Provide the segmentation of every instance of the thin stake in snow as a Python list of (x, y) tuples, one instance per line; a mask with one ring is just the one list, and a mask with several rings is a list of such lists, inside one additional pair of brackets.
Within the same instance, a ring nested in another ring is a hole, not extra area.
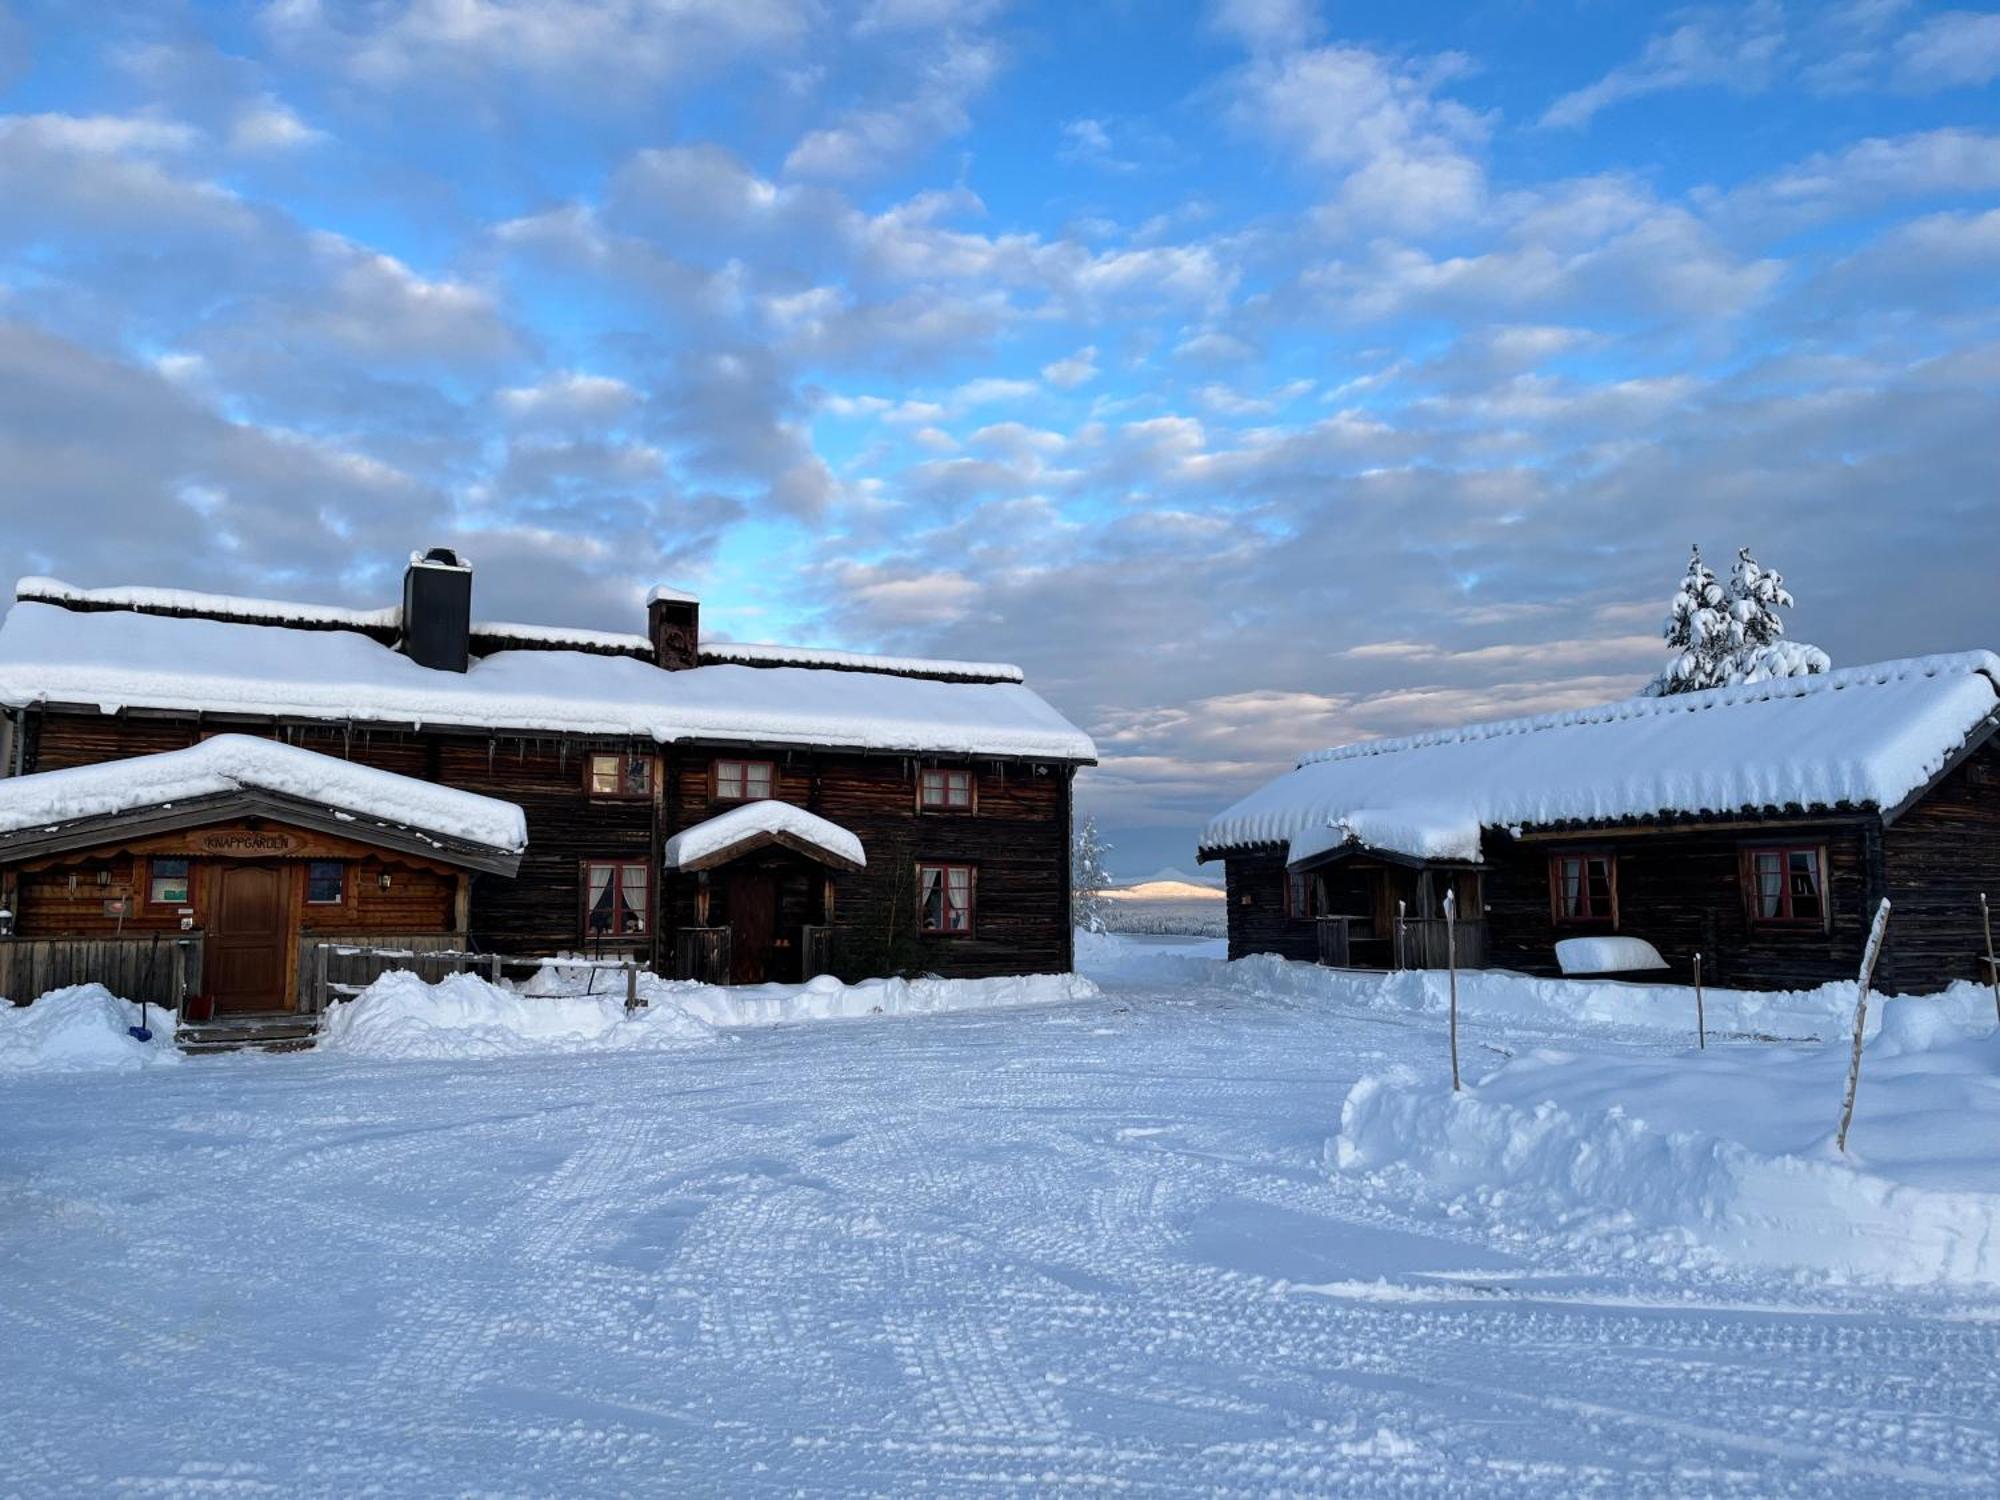
[(1693, 956), (1693, 986), (1697, 1015), (1698, 1037), (1698, 1048), (1705, 1051), (1705, 1021), (1703, 999), (1702, 968), (1702, 955), (1697, 951)]
[(1980, 901), (1990, 979), (1993, 987), (1996, 1013), (1996, 1021), (2000, 1021), (2000, 962), (1996, 962), (1989, 905), (1986, 893), (1981, 892)]
[(1455, 891), (1448, 891), (1444, 899), (1443, 908), (1446, 926), (1449, 999), (1449, 1027), (1453, 1091), (1461, 1091), (1461, 1085), (1458, 1042), (1458, 1014), (1455, 947)]
[(1863, 1048), (1863, 1036), (1869, 989), (1884, 938), (1891, 908), (1891, 901), (1885, 897), (1879, 905), (1866, 946), (1859, 981), (1859, 990), (1855, 1015), (1851, 1060), (1840, 1126), (1837, 1136), (1837, 1147), (1844, 1155), (1854, 1108)]

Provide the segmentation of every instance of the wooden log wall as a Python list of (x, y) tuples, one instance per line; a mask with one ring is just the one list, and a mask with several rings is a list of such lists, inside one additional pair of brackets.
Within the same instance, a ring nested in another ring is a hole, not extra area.
[[(632, 953), (664, 969), (674, 960), (674, 931), (693, 922), (694, 878), (660, 872), (660, 845), (672, 833), (735, 805), (712, 799), (711, 766), (716, 757), (772, 761), (778, 768), (776, 795), (846, 826), (863, 841), (869, 867), (837, 878), (835, 970), (849, 979), (890, 971), (969, 977), (1066, 970), (1071, 964), (1069, 849), (1073, 769), (1059, 764), (703, 746), (666, 746), (617, 738), (508, 736), (312, 725), (272, 730), (221, 722), (56, 713), (35, 721), (30, 771), (93, 763), (194, 744), (202, 731), (265, 732), (313, 751), (515, 802), (526, 814), (530, 842), (516, 878), (477, 875), (471, 890), (469, 938), (475, 947), (513, 953), (598, 950), (582, 927), (582, 865), (588, 859), (644, 862), (655, 872), (653, 930), (636, 938), (603, 942), (604, 954)], [(970, 863), (978, 868), (974, 932), (964, 936), (927, 936), (917, 931), (917, 862)], [(597, 801), (584, 791), (584, 758), (595, 750), (655, 757), (653, 798)], [(923, 764), (963, 765), (974, 771), (976, 804), (972, 812), (919, 812), (916, 779)], [(366, 923), (378, 930), (418, 930), (424, 923), (386, 920)]]
[(1316, 961), (1318, 936), (1315, 921), (1286, 915), (1287, 873), (1282, 849), (1231, 856), (1225, 861), (1229, 955), (1231, 960), (1265, 952), (1300, 961)]
[(1884, 890), (1894, 904), (1876, 983), (1886, 992), (1930, 992), (1958, 979), (1983, 979), (1984, 944), (1978, 902), (1981, 891), (2000, 906), (2000, 738), (1996, 736), (1947, 774), (1928, 795), (1882, 831)]

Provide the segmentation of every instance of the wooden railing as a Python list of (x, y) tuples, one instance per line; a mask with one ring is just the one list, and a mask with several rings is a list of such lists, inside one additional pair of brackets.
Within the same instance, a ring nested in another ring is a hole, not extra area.
[(676, 934), (675, 978), (717, 985), (730, 984), (732, 958), (731, 931), (728, 927), (682, 927)]
[[(392, 969), (409, 969), (431, 983), (455, 972), (483, 972), (484, 956), (466, 952), (461, 934), (407, 934), (317, 935), (303, 934), (298, 945), (297, 994), (301, 1011), (320, 1011), (333, 999), (347, 998)], [(341, 987), (329, 994), (328, 984)]]
[(178, 1010), (185, 995), (200, 992), (204, 937), (197, 931), (107, 937), (43, 938), (0, 938), (0, 995), (24, 1004), (45, 993), (68, 986), (96, 982), (122, 998)]
[(1318, 962), (1325, 966), (1344, 968), (1352, 966), (1352, 930), (1355, 924), (1366, 920), (1348, 915), (1322, 915), (1317, 920), (1317, 940)]
[[(475, 953), (456, 948), (419, 949), (398, 945), (374, 946), (328, 939), (314, 944), (311, 980), (300, 991), (302, 1009), (316, 1014), (335, 1002), (353, 998), (386, 973), (404, 970), (431, 984), (457, 973), (474, 973), (496, 984), (508, 981), (527, 999), (592, 994), (623, 999), (628, 1006), (641, 1004), (638, 978), (648, 970), (634, 959), (602, 959)], [(555, 972), (554, 983), (539, 989), (535, 982), (545, 970)]]
[[(1442, 917), (1429, 918), (1406, 918), (1398, 923), (1395, 945), (1397, 967), (1405, 969), (1444, 969), (1448, 962), (1447, 924)], [(1486, 967), (1487, 927), (1484, 917), (1456, 921), (1454, 938), (1456, 965), (1463, 970)]]

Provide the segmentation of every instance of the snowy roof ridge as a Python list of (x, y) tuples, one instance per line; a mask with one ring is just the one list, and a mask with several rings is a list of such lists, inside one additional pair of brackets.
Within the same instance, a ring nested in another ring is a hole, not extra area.
[(1026, 674), (1018, 664), (884, 655), (810, 647), (800, 647), (763, 643), (703, 642), (699, 649), (703, 659), (752, 665), (768, 663), (914, 676), (963, 678), (969, 681), (1024, 683)]
[(1985, 675), (2000, 693), (2000, 655), (1984, 649), (1958, 653), (1943, 653), (1857, 666), (1808, 677), (1776, 679), (1658, 697), (1634, 697), (1579, 709), (1475, 723), (1408, 735), (1355, 742), (1304, 754), (1295, 763), (1295, 768), (1332, 761), (1398, 753), (1406, 750), (1638, 718), (1655, 718), (1841, 691), (1855, 687), (1943, 675)]
[(292, 745), (248, 735), (221, 734), (185, 748), (0, 780), (0, 834), (55, 827), (84, 819), (246, 790), (272, 792), (343, 814), (374, 818), (518, 855), (528, 844), (523, 809), (509, 802), (350, 762)]
[(246, 622), (273, 621), (312, 627), (353, 629), (362, 631), (400, 628), (401, 606), (365, 609), (133, 584), (86, 589), (51, 577), (31, 575), (18, 579), (14, 595), (18, 601), (54, 604), (62, 607), (197, 616)]
[(1425, 859), (1478, 860), (1486, 830), (1605, 826), (1638, 818), (1874, 808), (1890, 814), (1933, 782), (1965, 747), (2000, 721), (2000, 655), (1976, 651), (1872, 664), (1807, 679), (1788, 679), (1508, 720), (1354, 745), (1310, 756), (1210, 820), (1199, 842), (1204, 859), (1224, 850), (1284, 845), (1294, 863), (1357, 847)]
[(742, 805), (681, 830), (665, 841), (661, 858), (666, 869), (696, 868), (714, 862), (745, 845), (776, 840), (806, 845), (856, 869), (866, 868), (866, 857), (861, 840), (848, 829), (796, 805), (773, 799), (759, 799)]
[(641, 634), (597, 630), (588, 628), (544, 625), (520, 622), (476, 621), (469, 628), (470, 637), (576, 647), (588, 650), (609, 651), (651, 657), (653, 647), (648, 637)]

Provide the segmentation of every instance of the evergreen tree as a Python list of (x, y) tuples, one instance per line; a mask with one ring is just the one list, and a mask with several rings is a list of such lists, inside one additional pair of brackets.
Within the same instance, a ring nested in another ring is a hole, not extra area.
[(1663, 628), (1663, 637), (1674, 656), (1660, 674), (1643, 690), (1645, 696), (1660, 696), (1708, 689), (1725, 683), (1732, 646), (1730, 604), (1723, 588), (1701, 558), (1698, 546), (1692, 549), (1688, 568), (1672, 600)]
[(1073, 923), (1079, 929), (1094, 933), (1105, 932), (1110, 907), (1105, 893), (1113, 881), (1104, 862), (1112, 847), (1101, 838), (1094, 816), (1087, 816), (1072, 838), (1072, 889)]
[(1793, 607), (1794, 601), (1778, 570), (1762, 568), (1746, 548), (1740, 548), (1729, 586), (1729, 625), (1731, 650), (1726, 666), (1727, 682), (1750, 683), (1776, 678), (1814, 675), (1829, 670), (1831, 660), (1817, 647), (1785, 640), (1785, 623), (1777, 611)]

